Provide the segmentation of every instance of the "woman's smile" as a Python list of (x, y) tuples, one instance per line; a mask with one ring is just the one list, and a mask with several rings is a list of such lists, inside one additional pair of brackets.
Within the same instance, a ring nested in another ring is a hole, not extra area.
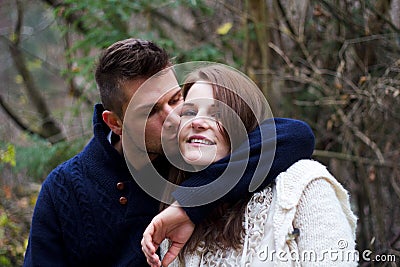
[(209, 139), (203, 136), (199, 135), (194, 135), (190, 137), (189, 137), (187, 141), (187, 143), (194, 145), (192, 146), (205, 145), (209, 146), (211, 145), (215, 145), (216, 143)]
[(181, 111), (181, 119), (179, 135), (179, 142), (181, 154), (186, 162), (194, 166), (207, 166), (213, 162), (217, 161), (228, 155), (230, 151), (230, 145), (224, 136), (222, 127), (217, 119), (218, 110), (215, 104), (215, 100), (213, 94), (213, 88), (209, 83), (203, 82), (196, 82), (192, 86), (187, 95)]

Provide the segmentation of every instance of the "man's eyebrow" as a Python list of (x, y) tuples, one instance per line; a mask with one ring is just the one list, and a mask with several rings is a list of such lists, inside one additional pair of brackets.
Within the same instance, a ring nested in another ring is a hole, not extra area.
[[(154, 108), (157, 108), (159, 104), (157, 103), (149, 103), (151, 104), (147, 104), (139, 105), (136, 109), (141, 111), (144, 110), (150, 110)], [(172, 97), (169, 99), (172, 99), (176, 97), (177, 95), (181, 93), (181, 89), (178, 90), (178, 91), (174, 93)]]
[(143, 111), (146, 110), (150, 110), (157, 106), (157, 103), (150, 103), (152, 104), (139, 105), (139, 107), (137, 107), (137, 110)]
[(182, 93), (182, 91), (180, 88), (171, 98), (171, 99), (176, 97), (177, 95)]

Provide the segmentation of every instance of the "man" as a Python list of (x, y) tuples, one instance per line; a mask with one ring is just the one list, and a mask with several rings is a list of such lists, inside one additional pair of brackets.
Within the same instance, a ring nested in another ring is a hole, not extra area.
[[(146, 193), (134, 180), (131, 173), (141, 175), (148, 166), (142, 159), (144, 154), (162, 174), (168, 173), (169, 164), (162, 155), (161, 134), (163, 129), (174, 129), (178, 121), (173, 112), (182, 102), (179, 85), (171, 77), (171, 73), (167, 71), (168, 82), (164, 83), (163, 74), (155, 85), (148, 88), (149, 98), (142, 98), (140, 104), (150, 109), (148, 115), (136, 118), (145, 128), (144, 145), (123, 137), (124, 116), (131, 98), (149, 78), (171, 66), (167, 53), (152, 42), (135, 39), (127, 39), (115, 43), (105, 50), (99, 60), (96, 71), (96, 80), (100, 93), (102, 103), (95, 106), (93, 120), (94, 136), (81, 153), (62, 164), (52, 171), (44, 182), (35, 207), (24, 266), (147, 266), (146, 259), (142, 253), (140, 241), (146, 227), (159, 210), (159, 202)], [(282, 171), (301, 158), (309, 158), (313, 149), (313, 136), (309, 128), (295, 123), (291, 126), (298, 127), (292, 136), (282, 132), (277, 134), (277, 156), (287, 156), (284, 163), (278, 161), (272, 168), (272, 176)], [(188, 209), (177, 208), (179, 224), (190, 225), (190, 227), (209, 211), (207, 205)], [(129, 161), (130, 171), (124, 158), (122, 142), (133, 142), (132, 149), (138, 155)], [(249, 182), (247, 180), (235, 189), (234, 198), (247, 191)], [(181, 194), (177, 194), (175, 200), (184, 202)], [(184, 229), (178, 228), (177, 232), (186, 232), (184, 225)], [(166, 83), (171, 90), (165, 91)], [(190, 178), (186, 183), (191, 186)], [(193, 180), (193, 186), (198, 182)]]

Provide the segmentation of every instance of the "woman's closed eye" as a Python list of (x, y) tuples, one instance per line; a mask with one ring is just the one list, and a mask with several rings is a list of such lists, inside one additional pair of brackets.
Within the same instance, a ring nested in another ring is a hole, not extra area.
[(181, 115), (181, 117), (186, 116), (195, 116), (197, 115), (197, 111), (192, 109), (185, 109), (187, 110), (182, 110)]
[(221, 111), (213, 111), (215, 112), (211, 112), (210, 117), (216, 118), (220, 118), (221, 113), (219, 112)]
[[(192, 117), (197, 116), (198, 112), (197, 110), (193, 109), (183, 109), (181, 113), (181, 117)], [(212, 109), (205, 115), (205, 116), (213, 118), (219, 118), (220, 116), (220, 111), (219, 111)]]

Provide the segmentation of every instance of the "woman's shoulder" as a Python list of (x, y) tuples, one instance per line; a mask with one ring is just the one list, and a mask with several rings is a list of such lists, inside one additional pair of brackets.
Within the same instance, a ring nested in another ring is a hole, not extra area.
[[(301, 219), (299, 216), (299, 207), (311, 210), (314, 215), (319, 214), (325, 214), (325, 211), (315, 207), (324, 207), (323, 201), (340, 208), (334, 210), (347, 218), (352, 234), (355, 235), (356, 223), (357, 219), (351, 210), (350, 203), (350, 198), (347, 191), (335, 178), (327, 169), (323, 164), (313, 160), (301, 160), (289, 167), (287, 171), (281, 173), (276, 180), (276, 184), (274, 189), (276, 201), (274, 217), (275, 240), (275, 244), (279, 247), (279, 245), (284, 245), (288, 227), (291, 227), (293, 220), (304, 220), (304, 215)], [(326, 220), (327, 216), (321, 216), (322, 221)]]
[(300, 160), (292, 165), (284, 172), (280, 173), (276, 179), (276, 184), (277, 204), (286, 209), (290, 209), (295, 207), (298, 203), (305, 189), (314, 181), (318, 179), (324, 180), (334, 188), (338, 196), (347, 198), (347, 191), (343, 187), (327, 169), (324, 165), (317, 161), (311, 160)]
[[(276, 180), (283, 180), (281, 176), (285, 176), (285, 181), (288, 183), (294, 183), (292, 182), (299, 183), (297, 182), (307, 183), (311, 180), (317, 177), (324, 177), (330, 179), (336, 180), (328, 170), (326, 166), (319, 162), (314, 160), (308, 159), (304, 159), (298, 161), (289, 167), (286, 171), (279, 174)], [(287, 177), (293, 177), (291, 179)]]

